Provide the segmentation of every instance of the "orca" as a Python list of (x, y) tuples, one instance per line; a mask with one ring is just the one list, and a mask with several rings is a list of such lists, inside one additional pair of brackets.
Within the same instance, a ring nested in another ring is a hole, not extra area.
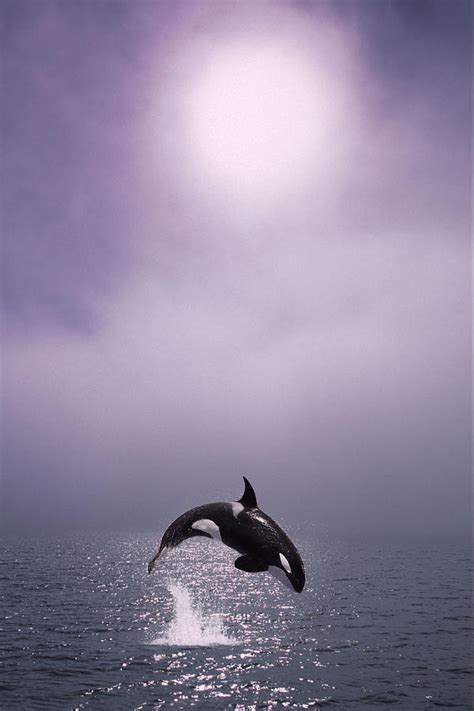
[(301, 594), (305, 584), (305, 573), (302, 559), (294, 544), (278, 524), (259, 508), (254, 490), (247, 478), (243, 477), (245, 485), (244, 495), (236, 502), (216, 502), (196, 507), (184, 513), (171, 523), (163, 535), (158, 552), (148, 564), (148, 573), (151, 573), (158, 559), (170, 549), (176, 548), (185, 540), (195, 536), (201, 536), (218, 540), (241, 554), (233, 563), (237, 569), (251, 573), (268, 571), (293, 590)]

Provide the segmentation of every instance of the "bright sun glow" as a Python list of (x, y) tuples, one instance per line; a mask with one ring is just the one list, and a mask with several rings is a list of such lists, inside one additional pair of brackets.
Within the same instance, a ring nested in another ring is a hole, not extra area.
[(304, 179), (321, 150), (328, 121), (330, 103), (327, 89), (312, 67), (296, 49), (289, 50), (276, 45), (252, 45), (238, 44), (215, 53), (213, 59), (198, 76), (190, 95), (189, 119), (190, 139), (200, 170), (204, 169), (212, 180), (233, 191), (253, 193), (277, 194)]

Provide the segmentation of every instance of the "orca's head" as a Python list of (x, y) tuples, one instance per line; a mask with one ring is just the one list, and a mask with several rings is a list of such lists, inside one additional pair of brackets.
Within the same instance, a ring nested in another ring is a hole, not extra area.
[(301, 593), (305, 584), (305, 573), (303, 564), (301, 558), (296, 549), (293, 551), (287, 551), (285, 556), (281, 551), (274, 560), (272, 565), (269, 565), (268, 569), (270, 573), (288, 587), (296, 592)]
[(288, 577), (293, 587), (296, 592), (301, 593), (305, 585), (305, 574), (304, 570), (301, 565), (297, 572), (290, 575)]

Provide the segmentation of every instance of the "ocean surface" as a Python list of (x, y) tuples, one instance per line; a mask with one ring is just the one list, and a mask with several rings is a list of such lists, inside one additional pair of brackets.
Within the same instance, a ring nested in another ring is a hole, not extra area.
[(189, 540), (147, 576), (146, 563), (159, 546), (158, 534), (78, 534), (54, 538), (3, 538), (0, 566), (0, 706), (1, 710), (56, 709), (116, 710), (163, 709), (300, 709), (326, 707), (336, 710), (381, 709), (388, 705), (400, 710), (472, 708), (472, 649), (471, 550), (460, 545), (422, 546), (371, 545), (333, 540), (329, 536), (295, 539), (307, 566), (307, 586), (301, 595), (292, 592), (266, 573), (247, 574), (232, 567), (236, 554), (215, 541)]

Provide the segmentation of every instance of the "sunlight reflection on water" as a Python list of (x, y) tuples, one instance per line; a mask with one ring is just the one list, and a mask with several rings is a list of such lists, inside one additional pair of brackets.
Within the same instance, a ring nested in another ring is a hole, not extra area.
[(340, 710), (395, 705), (402, 711), (452, 705), (469, 709), (471, 669), (470, 654), (470, 549), (382, 547), (330, 540), (319, 536), (296, 542), (306, 563), (308, 584), (301, 595), (294, 594), (266, 573), (250, 574), (234, 569), (234, 552), (212, 541), (188, 541), (149, 576), (145, 567), (157, 544), (157, 535), (109, 534), (6, 542), (0, 565), (0, 657), (3, 668), (0, 683), (0, 705), (9, 711), (31, 708), (129, 711), (150, 708), (250, 709), (332, 707)]

